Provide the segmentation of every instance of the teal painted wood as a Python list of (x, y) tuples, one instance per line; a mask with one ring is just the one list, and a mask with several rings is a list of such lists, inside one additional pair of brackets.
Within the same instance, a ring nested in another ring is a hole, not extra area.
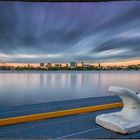
[[(80, 115), (76, 115), (58, 118), (54, 119), (38, 121), (37, 122), (25, 123), (13, 125), (5, 126), (0, 128), (0, 138), (60, 138), (71, 137), (72, 134), (76, 134), (80, 132), (82, 132), (86, 130), (99, 128), (99, 127), (96, 123), (95, 125), (95, 120), (94, 120), (97, 114), (102, 113), (105, 111), (99, 111), (97, 112)], [(120, 109), (116, 109), (112, 110), (106, 110), (106, 112), (115, 111), (119, 110)]]
[[(53, 138), (58, 139), (77, 138), (89, 139), (98, 138), (107, 138), (105, 139), (114, 138), (140, 138), (140, 132), (135, 133), (127, 135), (122, 135), (103, 128), (95, 123), (95, 117), (100, 114), (104, 113), (115, 112), (113, 111), (118, 111), (122, 108), (117, 108), (119, 109), (114, 109), (98, 111), (90, 113), (78, 115), (74, 115), (70, 116), (57, 118), (53, 119), (44, 120), (32, 122), (18, 124), (0, 127), (0, 139), (7, 138), (27, 138), (31, 139), (36, 138)], [(106, 103), (110, 103), (120, 101), (120, 99), (115, 96), (108, 96), (110, 97), (98, 98), (92, 98), (77, 100), (66, 101), (62, 102), (48, 103), (48, 105), (46, 108), (45, 104), (32, 105), (15, 107), (15, 114), (12, 115), (16, 115), (17, 111), (23, 110), (27, 111), (27, 110), (32, 112), (32, 108), (35, 111), (38, 106), (38, 109), (43, 107), (48, 111), (49, 111), (49, 107), (53, 110), (58, 110), (62, 108), (66, 109), (67, 108), (79, 107), (93, 105), (97, 105)], [(8, 113), (9, 111), (12, 112), (14, 111), (14, 108), (10, 108), (10, 110), (3, 110), (3, 112)], [(25, 111), (21, 112), (21, 114)]]
[(91, 106), (96, 105), (111, 103), (122, 101), (116, 96), (105, 96), (107, 97), (102, 97), (90, 98), (74, 100), (64, 101), (55, 102), (49, 103), (45, 103), (29, 105), (22, 106), (8, 107), (0, 109), (0, 117), (1, 119), (4, 118), (20, 116), (24, 115), (28, 115), (40, 113), (55, 111), (63, 110), (68, 109), (83, 107)]

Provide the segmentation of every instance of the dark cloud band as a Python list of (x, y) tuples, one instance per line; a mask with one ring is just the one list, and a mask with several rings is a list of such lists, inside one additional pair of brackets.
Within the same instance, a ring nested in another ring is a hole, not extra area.
[(9, 2), (0, 2), (0, 60), (8, 62), (35, 62), (50, 61), (54, 62), (81, 61), (90, 61), (94, 62), (99, 60), (104, 61), (114, 60), (114, 61), (126, 59), (132, 59), (139, 58), (140, 54), (140, 46), (139, 48), (140, 40), (140, 1), (128, 1), (124, 2), (88, 3), (41, 3)]

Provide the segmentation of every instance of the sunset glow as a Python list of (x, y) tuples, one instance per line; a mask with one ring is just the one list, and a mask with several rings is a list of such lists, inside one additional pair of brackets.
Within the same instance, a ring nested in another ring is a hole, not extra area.
[[(115, 62), (107, 62), (101, 63), (101, 66), (122, 66), (135, 65), (140, 64), (140, 60), (131, 60), (129, 61)], [(31, 65), (29, 66), (38, 67), (41, 65), (38, 63), (0, 63), (0, 66), (4, 66), (2, 65), (9, 66), (15, 66), (13, 67), (22, 66), (20, 67)], [(67, 64), (71, 65), (69, 63), (59, 63), (63, 66), (61, 67), (65, 67), (66, 65)], [(98, 66), (98, 63), (86, 63), (88, 64), (96, 66)], [(82, 62), (78, 62), (78, 66), (82, 66)], [(52, 63), (53, 66), (58, 63)]]

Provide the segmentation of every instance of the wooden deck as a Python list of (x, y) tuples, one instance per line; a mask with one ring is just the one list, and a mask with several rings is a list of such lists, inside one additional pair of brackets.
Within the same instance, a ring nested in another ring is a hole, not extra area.
[[(38, 139), (39, 138), (52, 138), (56, 139), (79, 138), (83, 139), (104, 138), (136, 138), (140, 138), (140, 132), (135, 133), (127, 135), (122, 135), (103, 128), (95, 123), (95, 117), (99, 114), (111, 112), (120, 110), (122, 108), (116, 108), (118, 109), (114, 109), (99, 111), (84, 114), (68, 116), (57, 118), (45, 120), (30, 122), (26, 123), (14, 124), (16, 125), (2, 126), (0, 128), (0, 139), (15, 138), (28, 138), (32, 139), (34, 138)], [(45, 103), (29, 105), (13, 107), (10, 107), (0, 108), (0, 118), (6, 118), (25, 115), (29, 115), (39, 113), (68, 109), (98, 105), (112, 103), (119, 102), (121, 101), (118, 97), (114, 96), (108, 96), (106, 97), (100, 97), (83, 99), (75, 100), (63, 101), (59, 102)]]

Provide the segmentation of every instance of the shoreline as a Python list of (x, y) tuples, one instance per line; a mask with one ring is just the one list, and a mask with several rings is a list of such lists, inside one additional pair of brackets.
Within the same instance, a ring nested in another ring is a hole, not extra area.
[(106, 73), (111, 72), (140, 72), (140, 70), (0, 70), (0, 73), (22, 73), (26, 72), (33, 73), (35, 72), (40, 73), (66, 73), (64, 72), (69, 73), (76, 73), (79, 72), (77, 73), (88, 72), (86, 73), (91, 72), (108, 72)]

